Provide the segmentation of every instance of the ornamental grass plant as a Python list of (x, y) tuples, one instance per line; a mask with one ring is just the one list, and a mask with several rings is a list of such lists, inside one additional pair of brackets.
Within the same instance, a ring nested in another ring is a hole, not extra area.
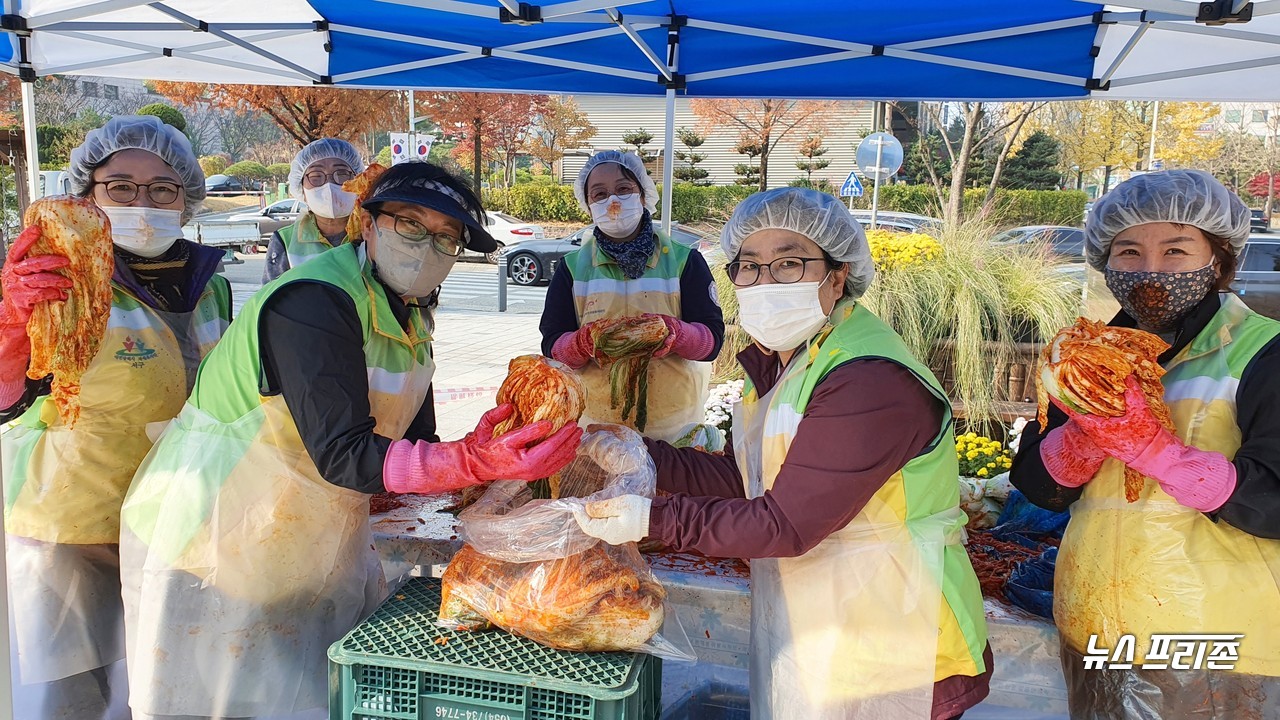
[(1020, 351), (1020, 342), (1042, 342), (1078, 316), (1082, 289), (1078, 277), (1066, 272), (1071, 265), (1054, 258), (1045, 248), (1034, 246), (994, 247), (989, 240), (997, 234), (998, 226), (977, 219), (943, 226), (932, 243), (915, 235), (878, 236), (877, 244), (889, 246), (877, 252), (873, 243), (878, 275), (861, 302), (897, 330), (913, 354), (927, 363), (948, 387), (951, 398), (974, 428), (988, 434), (999, 421), (998, 402), (1004, 399), (1000, 386)]

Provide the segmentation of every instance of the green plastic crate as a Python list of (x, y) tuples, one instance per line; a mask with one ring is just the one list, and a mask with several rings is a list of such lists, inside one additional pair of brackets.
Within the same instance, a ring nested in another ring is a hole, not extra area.
[(661, 663), (656, 657), (631, 653), (584, 653), (557, 651), (499, 630), (471, 633), (450, 631), (434, 625), (441, 599), (439, 579), (414, 577), (368, 619), (330, 647), (330, 719), (342, 720), (657, 720), (660, 711)]

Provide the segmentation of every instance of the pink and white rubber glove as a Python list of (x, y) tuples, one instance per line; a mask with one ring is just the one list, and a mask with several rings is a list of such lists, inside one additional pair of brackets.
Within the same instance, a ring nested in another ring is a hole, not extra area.
[(1126, 414), (1116, 419), (1080, 414), (1064, 408), (1071, 418), (1099, 449), (1145, 475), (1156, 480), (1164, 491), (1184, 506), (1204, 512), (1214, 512), (1227, 501), (1237, 486), (1237, 471), (1232, 462), (1220, 453), (1202, 450), (1186, 444), (1162, 426), (1149, 407), (1136, 379), (1132, 376), (1126, 380)]
[(55, 272), (70, 265), (68, 259), (59, 255), (26, 256), (31, 247), (41, 236), (39, 227), (33, 225), (21, 233), (10, 247), (3, 270), (0, 274), (0, 329), (0, 409), (10, 408), (22, 397), (26, 384), (26, 374), (30, 357), (30, 343), (26, 327), (35, 306), (42, 302), (66, 299), (73, 280)]
[(504, 404), (485, 413), (473, 431), (460, 441), (438, 442), (399, 440), (392, 443), (384, 461), (384, 486), (390, 492), (431, 494), (445, 492), (500, 479), (510, 479), (531, 481), (550, 476), (564, 467), (576, 457), (583, 430), (571, 423), (550, 434), (552, 425), (547, 420), (533, 423), (523, 428), (495, 437), (494, 428), (514, 412), (513, 405)]
[(1072, 488), (1079, 487), (1095, 477), (1107, 456), (1072, 419), (1065, 424), (1050, 431), (1041, 442), (1039, 448), (1041, 458), (1047, 471), (1059, 485)]
[(646, 318), (655, 317), (660, 318), (667, 326), (669, 333), (662, 346), (652, 354), (653, 358), (661, 358), (673, 353), (682, 358), (693, 361), (703, 361), (714, 347), (714, 338), (709, 328), (698, 323), (688, 323), (668, 315), (647, 313), (641, 316)]
[(595, 343), (592, 333), (593, 323), (588, 323), (577, 330), (561, 335), (553, 345), (551, 354), (552, 358), (574, 369), (580, 369), (593, 359), (595, 355)]

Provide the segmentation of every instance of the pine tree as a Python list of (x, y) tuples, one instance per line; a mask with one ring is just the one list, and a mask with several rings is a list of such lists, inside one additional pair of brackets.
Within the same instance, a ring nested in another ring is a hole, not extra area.
[(705, 179), (710, 175), (707, 170), (697, 167), (698, 163), (706, 159), (707, 154), (695, 152), (705, 141), (704, 137), (691, 129), (682, 127), (677, 132), (677, 137), (688, 150), (675, 152), (676, 159), (687, 164), (673, 168), (673, 174), (677, 179), (696, 185), (707, 185), (711, 184)]
[(1010, 189), (1049, 190), (1058, 188), (1061, 181), (1059, 166), (1061, 145), (1058, 141), (1044, 131), (1036, 131), (1026, 139), (1018, 153), (1010, 157), (1004, 172), (1001, 184)]
[(622, 136), (622, 140), (625, 144), (634, 146), (636, 154), (642, 159), (646, 168), (652, 171), (651, 164), (655, 158), (643, 147), (653, 141), (654, 135), (643, 128), (637, 128), (639, 129), (626, 131)]
[(806, 176), (806, 186), (812, 187), (812, 172), (824, 169), (830, 165), (830, 160), (820, 158), (829, 150), (822, 146), (822, 137), (818, 135), (810, 135), (799, 147), (799, 154), (806, 159), (796, 163), (797, 168), (805, 172)]
[(760, 182), (760, 165), (756, 160), (761, 154), (763, 150), (760, 144), (744, 134), (734, 148), (737, 153), (744, 155), (748, 158), (748, 162), (735, 165), (734, 171), (739, 177), (735, 180), (736, 184), (747, 186), (758, 186)]

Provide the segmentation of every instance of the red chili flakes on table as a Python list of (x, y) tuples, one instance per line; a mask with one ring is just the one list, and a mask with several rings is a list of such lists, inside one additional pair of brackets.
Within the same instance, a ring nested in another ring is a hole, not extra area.
[(1005, 585), (1013, 569), (1019, 563), (1035, 556), (1040, 552), (1016, 543), (995, 538), (985, 531), (970, 532), (969, 541), (966, 550), (979, 580), (983, 596), (997, 599), (1008, 602), (1004, 592)]
[(384, 514), (398, 508), (405, 506), (406, 502), (399, 495), (392, 493), (378, 493), (371, 496), (370, 501), (370, 507), (369, 511), (371, 515)]

